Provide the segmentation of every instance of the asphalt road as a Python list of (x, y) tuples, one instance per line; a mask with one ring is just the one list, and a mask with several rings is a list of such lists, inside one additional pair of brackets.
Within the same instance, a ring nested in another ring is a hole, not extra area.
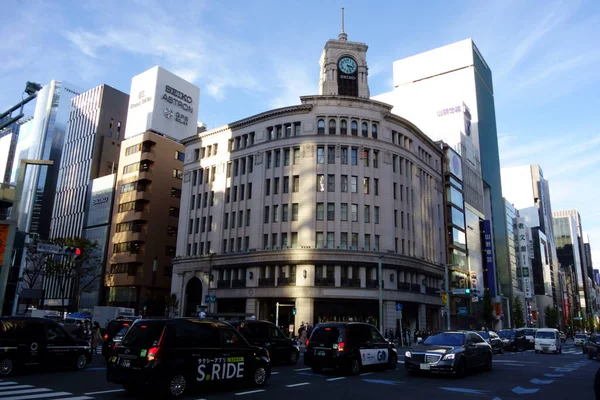
[[(537, 400), (569, 399), (594, 400), (593, 377), (600, 365), (599, 360), (589, 360), (581, 352), (581, 348), (568, 344), (563, 349), (563, 355), (545, 354), (536, 354), (532, 351), (520, 353), (506, 353), (495, 356), (492, 372), (472, 372), (464, 380), (450, 377), (406, 376), (403, 365), (403, 351), (398, 351), (401, 356), (397, 371), (368, 372), (360, 376), (347, 376), (337, 373), (314, 374), (303, 366), (302, 360), (295, 366), (274, 366), (273, 375), (266, 386), (261, 389), (242, 387), (224, 387), (197, 391), (189, 394), (185, 399), (234, 399), (252, 396), (252, 400), (283, 399), (287, 400), (326, 399), (369, 399), (374, 395), (380, 398), (409, 395), (411, 399), (437, 399), (452, 400), (477, 399), (500, 400), (518, 399)], [(130, 399), (119, 386), (107, 383), (105, 377), (104, 359), (100, 356), (94, 356), (93, 363), (84, 371), (33, 372), (0, 381), (0, 400), (26, 400), (30, 399), (53, 400)]]

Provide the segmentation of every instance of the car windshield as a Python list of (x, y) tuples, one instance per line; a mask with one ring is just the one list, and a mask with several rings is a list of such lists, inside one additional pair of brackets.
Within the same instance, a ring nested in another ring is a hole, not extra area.
[(330, 346), (334, 344), (339, 342), (339, 338), (341, 337), (341, 333), (342, 329), (335, 327), (316, 327), (311, 336), (310, 342), (318, 345), (322, 344), (326, 346)]
[(585, 339), (586, 337), (586, 335), (584, 334), (576, 334), (575, 337), (581, 339)]
[(515, 332), (513, 331), (501, 331), (498, 333), (501, 338), (508, 338), (508, 339), (516, 337), (515, 336)]
[(141, 322), (134, 324), (129, 330), (123, 339), (122, 345), (126, 347), (141, 348), (148, 348), (157, 346), (164, 328), (165, 323), (161, 321), (141, 321)]
[(125, 336), (125, 335), (128, 331), (129, 330), (129, 326), (125, 327), (124, 327), (114, 336), (121, 336), (121, 337)]
[(490, 337), (490, 336), (489, 332), (481, 331), (477, 331), (478, 334), (485, 339), (489, 339)]
[(431, 345), (452, 346), (463, 346), (465, 339), (465, 335), (461, 333), (442, 333), (440, 334), (434, 335), (427, 338), (424, 342), (425, 345)]
[(537, 331), (536, 334), (536, 338), (541, 339), (555, 339), (555, 337), (556, 337), (554, 332), (544, 331)]
[(525, 329), (523, 330), (525, 335), (528, 336), (534, 336), (535, 334), (535, 330), (531, 329)]

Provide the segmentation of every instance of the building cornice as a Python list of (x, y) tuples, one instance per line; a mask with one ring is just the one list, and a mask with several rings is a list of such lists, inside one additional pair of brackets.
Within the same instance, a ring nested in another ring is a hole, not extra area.
[(384, 115), (384, 120), (392, 122), (402, 126), (418, 135), (420, 140), (429, 145), (431, 149), (437, 152), (440, 157), (443, 157), (444, 153), (441, 145), (437, 143), (428, 136), (422, 131), (414, 124), (408, 120), (390, 112)]

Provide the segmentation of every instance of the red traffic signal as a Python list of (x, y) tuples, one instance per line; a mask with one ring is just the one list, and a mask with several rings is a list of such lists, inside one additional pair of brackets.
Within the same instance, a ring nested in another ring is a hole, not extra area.
[(74, 254), (77, 256), (81, 255), (81, 250), (80, 248), (76, 248)]

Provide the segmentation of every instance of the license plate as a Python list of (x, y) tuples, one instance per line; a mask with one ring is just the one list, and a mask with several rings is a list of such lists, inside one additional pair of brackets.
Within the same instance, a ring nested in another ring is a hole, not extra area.
[(420, 369), (423, 370), (430, 370), (430, 365), (428, 364), (420, 364)]
[(546, 352), (550, 349), (547, 347), (543, 347), (543, 351)]
[(117, 361), (117, 357), (116, 356), (112, 356), (110, 361), (114, 363)]
[(131, 360), (126, 359), (122, 359), (124, 360), (121, 360), (121, 364), (120, 365), (124, 368), (129, 368), (131, 365)]
[(317, 351), (316, 354), (318, 356), (325, 356), (325, 351)]

